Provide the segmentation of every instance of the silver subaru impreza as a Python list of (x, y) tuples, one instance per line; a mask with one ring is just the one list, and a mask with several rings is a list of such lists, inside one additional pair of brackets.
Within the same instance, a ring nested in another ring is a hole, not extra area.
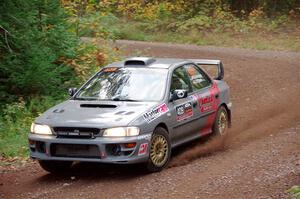
[[(49, 109), (35, 120), (31, 127), (31, 131), (29, 135), (30, 158), (37, 159), (42, 168), (53, 173), (69, 170), (73, 162), (92, 162), (126, 164), (137, 163), (144, 163), (147, 170), (153, 172), (162, 170), (169, 162), (172, 148), (211, 133), (218, 135), (224, 135), (231, 123), (231, 105), (228, 86), (223, 79), (224, 75), (224, 68), (220, 60), (133, 57), (121, 62), (113, 63), (103, 68), (92, 77), (79, 89), (73, 88), (69, 89), (70, 99)], [(203, 65), (217, 68), (217, 75), (213, 78), (203, 69)]]

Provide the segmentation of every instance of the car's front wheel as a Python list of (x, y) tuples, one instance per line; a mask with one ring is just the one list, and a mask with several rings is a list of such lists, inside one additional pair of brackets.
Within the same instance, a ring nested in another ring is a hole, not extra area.
[(69, 171), (73, 162), (69, 161), (52, 161), (40, 160), (38, 161), (41, 167), (45, 170), (51, 173), (55, 174), (59, 174), (64, 173)]
[(151, 140), (149, 151), (149, 158), (147, 164), (147, 170), (151, 172), (155, 172), (160, 171), (167, 165), (170, 159), (171, 155), (171, 148), (170, 141), (168, 133), (164, 128), (160, 127), (159, 127), (154, 130)]
[(215, 135), (222, 136), (226, 135), (226, 134), (228, 130), (229, 122), (228, 117), (228, 113), (225, 107), (223, 106), (221, 106), (218, 110), (215, 121), (213, 127), (213, 132)]

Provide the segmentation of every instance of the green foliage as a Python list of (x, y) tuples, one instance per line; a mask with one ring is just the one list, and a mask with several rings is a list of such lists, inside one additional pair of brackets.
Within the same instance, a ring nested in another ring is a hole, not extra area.
[(287, 191), (287, 192), (291, 194), (292, 197), (296, 199), (300, 199), (300, 186), (296, 186), (296, 185), (292, 187)]
[(93, 37), (100, 37), (106, 39), (110, 39), (114, 40), (118, 37), (119, 31), (117, 28), (111, 26), (111, 24), (115, 24), (118, 20), (119, 19), (112, 14), (110, 14), (104, 15), (99, 12), (94, 12), (96, 13), (90, 13), (79, 19), (78, 28), (79, 37), (80, 36)]
[[(104, 15), (92, 13), (85, 18), (80, 18), (80, 26), (78, 27), (78, 20), (75, 20), (66, 14), (66, 10), (62, 8), (59, 0), (16, 0), (12, 1), (1, 1), (0, 6), (0, 124), (0, 156), (10, 157), (11, 156), (23, 156), (28, 153), (27, 146), (27, 137), (31, 123), (36, 117), (47, 109), (66, 98), (66, 91), (68, 87), (76, 86), (81, 82), (100, 69), (100, 67), (109, 62), (117, 60), (119, 55), (117, 51), (113, 49), (107, 44), (102, 43), (101, 48), (99, 45), (99, 39), (89, 43), (82, 42), (76, 34), (78, 32), (76, 28), (79, 28), (83, 35), (89, 35), (113, 39), (113, 35), (117, 35), (114, 31), (108, 27), (115, 19), (113, 15)], [(83, 5), (84, 8), (93, 9), (88, 5)], [(81, 0), (76, 3), (82, 3)]]
[(76, 54), (75, 47), (78, 39), (73, 34), (68, 31), (68, 26), (65, 22), (67, 17), (60, 5), (58, 0), (48, 1), (44, 0), (42, 1), (36, 0), (30, 1), (16, 0), (2, 2), (0, 6), (0, 75), (0, 98), (1, 102), (15, 101), (19, 96), (42, 95), (49, 94), (54, 95), (65, 90), (68, 85), (64, 84), (71, 79), (74, 79), (72, 70), (73, 69), (57, 61), (61, 57), (74, 57)]
[[(157, 41), (187, 43), (202, 45), (231, 46), (247, 48), (285, 50), (300, 51), (299, 36), (299, 30), (300, 6), (294, 0), (288, 1), (291, 6), (287, 9), (277, 9), (271, 15), (267, 10), (266, 6), (273, 4), (269, 1), (248, 1), (237, 5), (235, 1), (218, 1), (206, 0), (196, 1), (176, 0), (171, 2), (167, 0), (161, 1), (143, 1), (131, 0), (107, 1), (100, 2), (101, 11), (95, 9), (93, 13), (101, 12), (110, 17), (107, 10), (112, 11), (115, 19), (100, 27), (107, 27), (111, 30), (116, 30), (105, 35), (114, 35), (107, 38), (147, 41)], [(82, 22), (86, 17), (90, 19), (90, 15), (82, 15)], [(287, 5), (281, 2), (275, 1), (276, 5)], [(106, 6), (107, 8), (106, 12), (102, 10)], [(99, 28), (92, 28), (93, 31)], [(88, 30), (88, 28), (83, 29)]]
[(163, 3), (161, 3), (160, 5), (159, 3), (158, 9), (156, 14), (158, 19), (161, 20), (165, 20), (169, 19), (172, 15), (172, 12), (169, 10), (168, 9), (167, 5)]
[(48, 108), (49, 108), (62, 100), (55, 98), (47, 96), (42, 96), (33, 98), (25, 102), (22, 98), (18, 100), (20, 101), (5, 105), (2, 111), (2, 115), (0, 117), (0, 156), (9, 157), (24, 156), (28, 154), (27, 140), (27, 136), (29, 132), (31, 123), (34, 119)]

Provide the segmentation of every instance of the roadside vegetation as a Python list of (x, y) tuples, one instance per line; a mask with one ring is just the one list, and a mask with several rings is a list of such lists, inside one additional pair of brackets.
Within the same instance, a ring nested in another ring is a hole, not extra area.
[[(30, 0), (15, 0), (0, 2), (0, 156), (4, 157), (27, 156), (27, 133), (34, 118), (50, 107), (68, 98), (67, 93), (67, 88), (79, 85), (102, 66), (121, 57), (119, 50), (112, 47), (109, 42), (118, 39), (124, 39), (146, 41), (157, 41), (183, 43), (190, 43), (199, 45), (230, 46), (249, 48), (300, 51), (300, 6), (298, 0), (276, 1), (265, 0), (261, 1), (199, 0), (195, 1), (179, 0), (148, 1), (128, 0), (90, 0), (86, 1), (78, 0), (54, 0), (50, 1)], [(89, 37), (91, 42), (82, 42), (81, 37)]]
[(294, 186), (292, 187), (287, 191), (291, 194), (292, 198), (297, 199), (299, 199), (300, 197), (300, 186)]
[[(295, 0), (281, 1), (268, 1), (270, 0), (258, 1), (200, 0), (194, 1), (180, 0), (170, 1), (166, 0), (162, 1), (113, 0), (109, 1), (92, 2), (76, 5), (83, 10), (89, 9), (79, 17), (77, 16), (72, 19), (78, 21), (78, 35), (92, 37), (96, 36), (95, 31), (112, 39), (122, 39), (148, 41), (186, 43), (200, 45), (206, 45), (236, 47), (258, 49), (300, 51), (300, 2)], [(70, 5), (68, 1), (64, 1), (66, 6)]]
[(79, 85), (102, 66), (110, 62), (118, 59), (119, 54), (116, 50), (111, 48), (105, 41), (101, 41), (101, 46), (98, 45), (99, 40), (107, 39), (104, 35), (87, 43), (82, 42), (79, 36), (76, 32), (77, 23), (72, 22), (71, 13), (62, 7), (60, 1), (56, 0), (49, 1), (29, 0), (16, 0), (1, 2), (0, 7), (0, 120), (0, 159), (15, 157), (23, 157), (28, 155), (27, 138), (31, 123), (36, 117), (52, 106), (68, 98), (67, 91), (68, 87), (75, 87)]

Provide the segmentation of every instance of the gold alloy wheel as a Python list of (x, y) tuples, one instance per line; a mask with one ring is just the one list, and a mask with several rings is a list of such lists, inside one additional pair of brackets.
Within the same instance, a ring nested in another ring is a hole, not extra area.
[(167, 140), (164, 136), (157, 134), (152, 138), (152, 139), (150, 151), (150, 156), (151, 160), (154, 165), (159, 167), (164, 165), (166, 162), (168, 158), (168, 153), (169, 149)]
[(227, 115), (225, 111), (223, 110), (220, 114), (218, 122), (219, 134), (222, 135), (226, 134), (227, 126)]

